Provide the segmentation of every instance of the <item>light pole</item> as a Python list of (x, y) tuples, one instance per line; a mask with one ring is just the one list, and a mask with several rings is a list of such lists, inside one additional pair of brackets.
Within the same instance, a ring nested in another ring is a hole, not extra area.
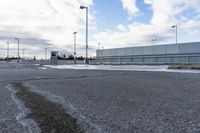
[(9, 62), (9, 42), (7, 42), (7, 62)]
[(47, 48), (45, 48), (45, 60), (47, 60)]
[(158, 39), (152, 39), (153, 45), (155, 45), (157, 40)]
[[(178, 44), (178, 30), (177, 23), (176, 25), (172, 25), (174, 26), (170, 27), (174, 29), (175, 27), (176, 33), (176, 44)], [(179, 51), (180, 54), (180, 45), (178, 45)]]
[(19, 52), (19, 38), (13, 38), (16, 39), (18, 42), (18, 57), (17, 61), (19, 64), (19, 57), (20, 59)]
[(23, 53), (23, 60), (25, 60), (24, 56), (25, 54), (25, 50), (28, 50), (26, 49), (22, 49)]
[(178, 33), (177, 29), (177, 25), (178, 24), (174, 25), (170, 28), (175, 28), (176, 32), (176, 45), (177, 43), (178, 35), (177, 31)]
[(153, 45), (153, 53), (155, 60), (154, 58), (154, 63), (156, 63), (155, 50), (155, 46), (157, 39), (152, 39)]
[(74, 34), (74, 64), (76, 64), (76, 36), (77, 32), (72, 33)]
[(155, 53), (155, 47), (154, 49), (157, 39), (152, 39), (153, 45), (153, 53)]
[(82, 5), (81, 4), (80, 9), (86, 9), (86, 62), (84, 63), (89, 64), (88, 59), (88, 7)]
[(98, 50), (100, 50), (100, 46), (101, 42), (99, 42), (98, 45)]

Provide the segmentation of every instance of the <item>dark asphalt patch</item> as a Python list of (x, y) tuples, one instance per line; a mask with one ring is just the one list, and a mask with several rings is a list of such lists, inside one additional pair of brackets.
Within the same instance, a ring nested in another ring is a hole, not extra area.
[(35, 120), (35, 122), (37, 122), (42, 132), (43, 133), (80, 133), (85, 132), (79, 126), (76, 122), (76, 119), (73, 119), (70, 115), (66, 113), (66, 111), (62, 106), (62, 105), (48, 101), (45, 97), (38, 94), (34, 92), (30, 91), (30, 89), (22, 85), (24, 84), (20, 83), (14, 83), (14, 86), (17, 92), (16, 93), (17, 97), (23, 101), (25, 106), (31, 110), (31, 113), (27, 115), (27, 117)]

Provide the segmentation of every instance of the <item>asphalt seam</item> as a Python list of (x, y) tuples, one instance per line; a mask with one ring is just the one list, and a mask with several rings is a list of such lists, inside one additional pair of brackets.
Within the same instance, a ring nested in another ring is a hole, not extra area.
[(109, 77), (123, 75), (129, 75), (129, 73), (122, 73), (118, 74), (112, 74), (102, 75), (88, 76), (84, 76), (70, 77), (55, 78), (31, 78), (25, 79), (15, 80), (7, 81), (1, 80), (0, 83), (8, 83), (6, 84), (20, 82), (28, 81), (32, 81), (47, 80), (53, 80), (53, 79), (57, 80), (68, 79), (66, 80), (77, 79), (89, 78), (93, 78), (97, 77), (95, 78), (102, 77)]

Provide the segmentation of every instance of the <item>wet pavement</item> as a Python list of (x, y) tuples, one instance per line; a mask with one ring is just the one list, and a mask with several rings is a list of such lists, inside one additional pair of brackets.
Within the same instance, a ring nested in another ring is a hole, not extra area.
[[(181, 132), (185, 133), (192, 132), (200, 132), (200, 81), (200, 74), (196, 73), (185, 73), (150, 71), (138, 71), (102, 70), (64, 69), (45, 68), (40, 66), (20, 65), (15, 64), (9, 65), (5, 63), (0, 63), (0, 110), (0, 132), (10, 132), (25, 133), (40, 127), (37, 121), (32, 118), (28, 120), (26, 117), (20, 116), (22, 113), (29, 114), (31, 110), (30, 108), (23, 105), (24, 101), (19, 99), (13, 91), (16, 88), (12, 88), (13, 83), (20, 82), (31, 91), (45, 97), (47, 100), (61, 105), (72, 118), (76, 119), (78, 125), (89, 132), (96, 132), (129, 133), (136, 132), (143, 133), (148, 132), (161, 133), (159, 132), (168, 133)], [(34, 130), (38, 132), (40, 130)]]

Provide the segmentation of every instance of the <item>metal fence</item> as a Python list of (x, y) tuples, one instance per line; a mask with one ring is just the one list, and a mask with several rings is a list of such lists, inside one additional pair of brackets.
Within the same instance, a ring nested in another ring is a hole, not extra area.
[(128, 56), (106, 57), (97, 57), (96, 62), (98, 64), (200, 64), (200, 54), (184, 54), (180, 55), (152, 55), (132, 56)]
[(113, 49), (97, 50), (97, 54), (96, 61), (97, 64), (200, 64), (200, 45), (199, 41), (194, 43), (173, 44), (165, 45), (147, 46), (139, 47), (121, 48)]

